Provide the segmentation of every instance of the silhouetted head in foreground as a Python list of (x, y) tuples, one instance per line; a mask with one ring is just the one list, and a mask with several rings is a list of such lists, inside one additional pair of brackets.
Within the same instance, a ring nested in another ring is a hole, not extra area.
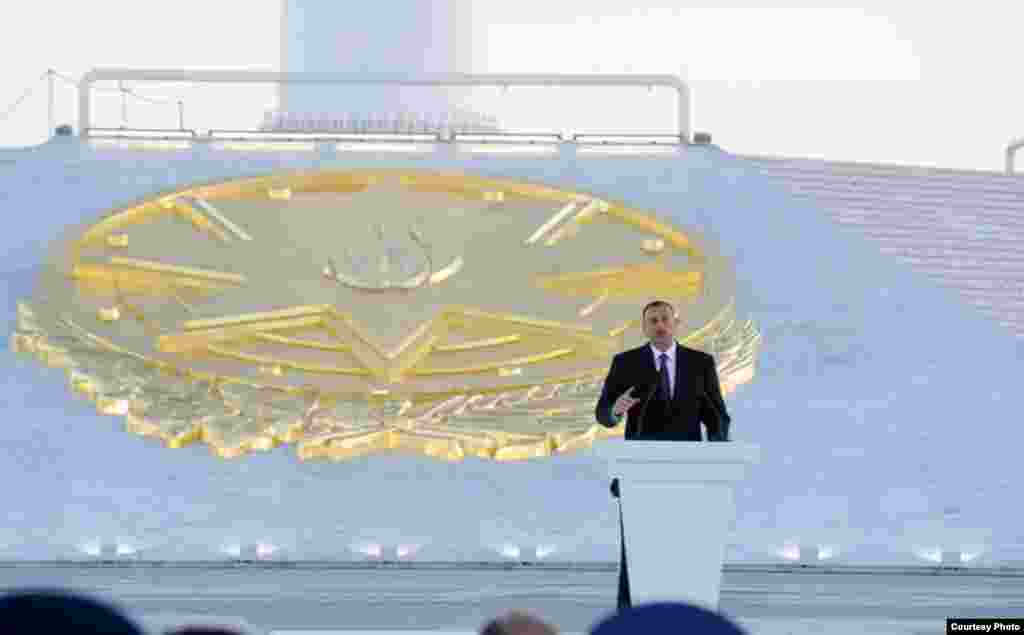
[(41, 589), (37, 590), (26, 590), (0, 597), (0, 635), (43, 633), (114, 635), (143, 635), (143, 630), (113, 607), (81, 595), (58, 590)]
[(480, 635), (557, 635), (557, 629), (541, 620), (527, 613), (519, 611), (513, 611), (486, 624), (480, 631)]
[(591, 635), (630, 635), (639, 634), (652, 635), (686, 633), (698, 633), (702, 635), (747, 635), (740, 627), (722, 615), (700, 607), (682, 603), (666, 603), (646, 604), (623, 610), (599, 622), (591, 631)]

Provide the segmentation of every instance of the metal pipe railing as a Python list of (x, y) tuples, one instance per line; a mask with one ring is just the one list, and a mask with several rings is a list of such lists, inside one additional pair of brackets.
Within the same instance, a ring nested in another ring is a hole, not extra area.
[(177, 130), (171, 130), (155, 128), (129, 128), (125, 127), (111, 128), (104, 127), (102, 128), (89, 128), (83, 129), (84, 136), (93, 137), (136, 139), (159, 139), (163, 140), (176, 139), (194, 139), (199, 136), (196, 131), (182, 128)]
[(606, 134), (580, 133), (571, 136), (572, 142), (583, 144), (598, 144), (603, 145), (613, 143), (624, 143), (618, 139), (624, 139), (626, 143), (631, 143), (637, 145), (666, 145), (670, 140), (672, 145), (688, 142), (679, 135), (629, 133), (621, 134)]
[(55, 123), (55, 84), (56, 78), (54, 69), (48, 69), (47, 73), (48, 87), (48, 123), (47, 138), (51, 138), (55, 133), (56, 124)]
[(1024, 138), (1021, 138), (1009, 143), (1006, 149), (1005, 158), (1005, 170), (1007, 174), (1013, 174), (1015, 171), (1015, 153), (1022, 147), (1024, 147)]
[(98, 81), (134, 81), (224, 83), (277, 83), (310, 84), (424, 86), (450, 87), (461, 86), (581, 86), (600, 87), (623, 86), (665, 86), (674, 89), (678, 97), (677, 110), (678, 134), (685, 142), (690, 140), (690, 93), (688, 84), (680, 78), (672, 75), (604, 75), (568, 74), (458, 74), (416, 75), (341, 73), (288, 73), (263, 71), (225, 70), (125, 69), (95, 69), (84, 74), (79, 83), (79, 128), (83, 137), (87, 137), (91, 122), (90, 104), (92, 84)]
[(422, 141), (429, 142), (442, 140), (440, 133), (410, 133), (381, 131), (368, 133), (320, 131), (296, 131), (292, 130), (270, 131), (230, 130), (210, 129), (207, 135), (211, 140), (222, 141), (273, 141), (277, 140), (296, 141), (341, 141), (362, 142), (383, 141), (387, 142), (400, 141)]

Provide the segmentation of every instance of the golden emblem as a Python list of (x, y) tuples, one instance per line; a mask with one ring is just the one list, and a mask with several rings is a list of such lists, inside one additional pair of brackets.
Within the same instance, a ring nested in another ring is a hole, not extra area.
[(410, 451), (451, 460), (472, 456), (504, 460), (546, 456), (578, 449), (623, 430), (607, 430), (593, 422), (593, 408), (611, 356), (639, 336), (638, 308), (652, 297), (675, 301), (694, 330), (680, 337), (685, 344), (715, 352), (725, 394), (752, 377), (759, 337), (752, 323), (736, 321), (729, 265), (695, 237), (624, 204), (536, 184), (462, 174), (404, 170), (285, 172), (186, 188), (115, 210), (54, 249), (34, 297), (20, 303), (12, 347), (67, 370), (72, 388), (94, 400), (101, 412), (125, 416), (131, 432), (157, 437), (173, 448), (201, 440), (222, 458), (294, 442), (300, 457), (342, 459), (385, 450)]

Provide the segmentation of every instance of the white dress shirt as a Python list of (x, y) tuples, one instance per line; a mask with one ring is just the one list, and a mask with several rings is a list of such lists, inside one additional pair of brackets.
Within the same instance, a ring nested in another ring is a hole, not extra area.
[[(669, 398), (671, 399), (674, 395), (675, 389), (675, 382), (676, 366), (675, 362), (677, 349), (677, 344), (673, 343), (668, 350), (663, 353), (667, 355), (666, 363), (668, 372), (670, 392)], [(655, 370), (660, 372), (661, 364), (661, 356), (663, 352), (657, 349), (652, 343), (649, 346), (654, 355)]]

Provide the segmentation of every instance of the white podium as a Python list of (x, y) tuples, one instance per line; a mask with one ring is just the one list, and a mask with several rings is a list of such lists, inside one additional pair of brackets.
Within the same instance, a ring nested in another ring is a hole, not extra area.
[(687, 602), (717, 611), (725, 548), (735, 515), (734, 486), (747, 475), (748, 466), (760, 461), (759, 446), (729, 442), (656, 442), (609, 440), (594, 447), (598, 456), (608, 461), (610, 475), (619, 479), (631, 600), (633, 606), (658, 601)]

